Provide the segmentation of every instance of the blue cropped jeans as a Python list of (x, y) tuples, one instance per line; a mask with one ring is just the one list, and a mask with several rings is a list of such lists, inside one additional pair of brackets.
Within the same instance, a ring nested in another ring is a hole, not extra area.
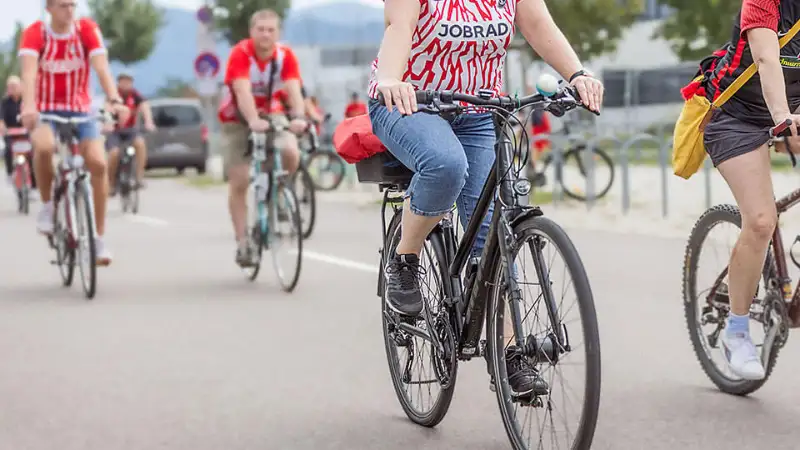
[[(425, 216), (438, 216), (450, 211), (454, 202), (459, 210), (462, 224), (465, 229), (476, 207), (481, 192), (494, 162), (496, 136), (491, 113), (461, 114), (450, 122), (435, 114), (419, 113), (404, 117), (395, 109), (391, 112), (383, 105), (371, 99), (369, 106), (369, 113), (374, 133), (394, 156), (415, 173), (405, 196), (410, 199), (411, 212)], [(471, 255), (479, 256), (486, 242), (493, 206), (491, 201), (489, 211), (483, 221), (478, 233)]]

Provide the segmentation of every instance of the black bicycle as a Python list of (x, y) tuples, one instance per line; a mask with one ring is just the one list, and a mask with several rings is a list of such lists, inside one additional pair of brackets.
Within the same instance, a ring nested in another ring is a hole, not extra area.
[[(476, 106), (492, 110), (497, 134), (496, 161), (461, 240), (449, 212), (428, 236), (420, 258), (423, 272), (420, 282), (425, 307), (417, 319), (396, 314), (386, 305), (384, 272), (379, 273), (377, 294), (382, 298), (383, 332), (391, 376), (398, 399), (407, 416), (417, 424), (431, 428), (444, 419), (453, 396), (459, 360), (466, 361), (482, 355), (486, 360), (492, 388), (496, 393), (503, 422), (514, 449), (553, 448), (589, 449), (593, 439), (599, 409), (601, 366), (598, 326), (591, 287), (579, 254), (564, 229), (544, 216), (542, 210), (519, 202), (530, 192), (531, 182), (518, 176), (526, 162), (514, 166), (514, 153), (521, 151), (513, 146), (510, 123), (515, 111), (527, 104), (559, 116), (579, 106), (576, 93), (565, 87), (549, 99), (539, 94), (522, 98), (496, 97), (490, 92), (480, 92), (479, 97), (450, 92), (421, 91), (416, 93), (420, 111), (452, 117)], [(378, 184), (384, 195), (382, 205), (383, 246), (380, 251), (382, 268), (394, 255), (401, 234), (402, 196), (413, 174), (386, 151), (357, 163), (358, 181)], [(526, 395), (515, 394), (508, 382), (506, 360), (523, 358), (537, 373), (538, 388)], [(469, 258), (481, 222), (493, 200), (494, 207), (487, 241), (480, 257)], [(557, 433), (554, 424), (568, 421), (569, 413), (564, 405), (556, 402), (558, 396), (582, 395), (583, 399), (575, 416), (576, 423)], [(586, 382), (581, 388), (573, 381), (556, 383), (556, 376), (577, 368), (569, 360), (584, 355), (586, 366), (575, 373)], [(555, 296), (573, 288), (576, 302), (569, 306)], [(386, 205), (392, 205), (393, 215), (386, 225)], [(525, 324), (541, 318), (540, 326), (524, 329)], [(556, 280), (570, 276), (561, 288), (554, 287)], [(522, 293), (538, 289), (526, 303)], [(517, 257), (529, 252), (532, 265)], [(577, 312), (580, 324), (565, 316)], [(481, 340), (485, 320), (488, 340)], [(563, 267), (556, 267), (555, 258), (561, 256)], [(531, 415), (537, 416), (535, 424), (529, 421)], [(538, 444), (530, 442), (538, 434)], [(529, 272), (535, 279), (527, 282)], [(424, 391), (431, 398), (423, 400)]]

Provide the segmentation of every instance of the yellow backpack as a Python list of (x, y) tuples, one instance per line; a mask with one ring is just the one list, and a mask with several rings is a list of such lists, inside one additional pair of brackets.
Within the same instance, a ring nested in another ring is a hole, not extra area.
[[(704, 130), (711, 117), (711, 113), (731, 98), (757, 71), (757, 64), (752, 64), (727, 87), (712, 104), (704, 95), (692, 95), (685, 103), (674, 128), (672, 162), (672, 167), (675, 175), (688, 179), (700, 169), (706, 156), (703, 140)], [(780, 47), (786, 45), (800, 30), (800, 20), (779, 40)], [(692, 82), (701, 82), (706, 75), (702, 74), (695, 78)]]

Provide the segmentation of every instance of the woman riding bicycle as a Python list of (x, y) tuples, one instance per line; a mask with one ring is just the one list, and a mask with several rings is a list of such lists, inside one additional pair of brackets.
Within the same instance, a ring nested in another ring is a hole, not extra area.
[(770, 172), (771, 162), (768, 147), (769, 127), (791, 118), (793, 136), (786, 139), (792, 152), (800, 152), (800, 139), (797, 134), (800, 115), (794, 114), (800, 104), (800, 68), (796, 62), (800, 53), (800, 37), (796, 37), (780, 50), (778, 37), (788, 31), (800, 18), (800, 3), (775, 0), (743, 0), (740, 13), (734, 26), (731, 44), (718, 60), (703, 86), (706, 96), (713, 99), (725, 89), (751, 64), (757, 64), (758, 72), (721, 107), (714, 112), (705, 130), (704, 141), (706, 152), (729, 186), (741, 212), (742, 223), (741, 232), (732, 253), (729, 266), (729, 291), (730, 311), (722, 343), (727, 363), (732, 372), (744, 379), (757, 380), (765, 378), (765, 371), (749, 332), (749, 311), (761, 274), (768, 246), (777, 221), (777, 215)]
[[(543, 0), (490, 0), (479, 2), (460, 0), (385, 0), (386, 29), (378, 56), (373, 63), (369, 91), (369, 113), (374, 132), (392, 155), (415, 172), (407, 191), (402, 218), (402, 234), (395, 257), (390, 259), (384, 269), (386, 274), (386, 297), (388, 305), (399, 314), (417, 317), (423, 308), (419, 282), (419, 255), (428, 234), (456, 202), (464, 227), (473, 211), (495, 158), (494, 145), (496, 137), (491, 114), (478, 112), (461, 115), (450, 121), (437, 115), (417, 114), (415, 89), (450, 90), (475, 95), (483, 88), (500, 93), (506, 50), (513, 37), (515, 23), (538, 54), (576, 88), (584, 104), (592, 110), (599, 111), (603, 92), (602, 84), (584, 71), (576, 54), (553, 20)], [(519, 358), (508, 358), (509, 383), (516, 392), (530, 392), (536, 380), (534, 371)], [(489, 210), (477, 238), (473, 255), (479, 255), (486, 240), (491, 214)], [(376, 100), (380, 92), (385, 97), (385, 106)]]

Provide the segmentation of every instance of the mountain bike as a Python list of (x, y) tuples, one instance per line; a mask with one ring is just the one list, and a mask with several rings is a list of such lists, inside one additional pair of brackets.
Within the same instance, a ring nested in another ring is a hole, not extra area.
[[(250, 245), (251, 263), (243, 268), (249, 279), (253, 282), (259, 274), (264, 250), (270, 250), (275, 270), (282, 288), (286, 292), (293, 291), (298, 282), (301, 269), (302, 255), (302, 229), (297, 197), (293, 189), (291, 177), (282, 167), (280, 154), (273, 145), (275, 134), (287, 130), (270, 120), (270, 130), (265, 133), (250, 133), (247, 155), (252, 155), (251, 175), (248, 210), (249, 219), (248, 238)], [(285, 268), (281, 265), (279, 251), (283, 249), (282, 239), (290, 240), (286, 247), (289, 267)]]
[(129, 211), (134, 214), (138, 214), (140, 199), (140, 186), (138, 182), (136, 162), (136, 149), (133, 145), (133, 134), (127, 134), (124, 139), (120, 139), (119, 152), (119, 162), (117, 170), (116, 183), (121, 202), (122, 212), (125, 213)]
[(32, 177), (30, 164), (31, 152), (32, 148), (26, 128), (11, 128), (7, 130), (6, 135), (11, 143), (10, 148), (5, 150), (12, 152), (12, 159), (13, 167), (12, 178), (16, 193), (18, 205), (18, 212), (26, 215), (29, 214), (30, 204), (30, 197), (32, 190)]
[(73, 280), (76, 258), (79, 264), (83, 290), (87, 299), (93, 299), (96, 293), (96, 257), (95, 238), (97, 234), (92, 188), (89, 174), (84, 165), (84, 160), (80, 153), (78, 143), (78, 128), (81, 124), (97, 120), (106, 122), (114, 120), (112, 116), (102, 111), (92, 116), (66, 118), (56, 115), (40, 114), (40, 121), (50, 122), (55, 125), (57, 168), (53, 182), (54, 226), (53, 232), (48, 238), (49, 243), (56, 253), (56, 258), (51, 264), (58, 265), (64, 286), (71, 286)]
[[(589, 171), (604, 173), (607, 171), (609, 175), (602, 177), (605, 181), (600, 180), (599, 189), (595, 189), (594, 199), (599, 199), (608, 194), (614, 182), (615, 172), (613, 160), (604, 150), (596, 147), (590, 150), (585, 143), (575, 143), (568, 149), (559, 155), (561, 157), (556, 160), (556, 156), (552, 150), (546, 153), (541, 160), (536, 162), (528, 168), (528, 174), (532, 179), (533, 186), (536, 188), (545, 186), (547, 182), (547, 171), (552, 163), (554, 167), (555, 182), (560, 185), (564, 194), (573, 199), (580, 201), (587, 201), (587, 195), (579, 189), (586, 187), (586, 180), (589, 176)], [(571, 168), (575, 168), (583, 180), (576, 185), (565, 182), (564, 171), (569, 172)], [(563, 131), (567, 136), (570, 132), (569, 125), (565, 122)], [(592, 157), (593, 161), (587, 159)]]
[[(561, 115), (579, 106), (576, 93), (565, 87), (549, 98), (539, 94), (521, 98), (497, 97), (490, 91), (481, 91), (478, 96), (449, 92), (417, 91), (420, 113), (439, 114), (449, 119), (476, 106), (492, 111), (497, 135), (495, 164), (460, 240), (450, 211), (428, 236), (420, 258), (423, 274), (420, 285), (423, 291), (424, 309), (418, 318), (397, 315), (386, 303), (384, 272), (379, 272), (377, 294), (382, 300), (383, 335), (392, 382), (403, 410), (413, 423), (433, 428), (446, 416), (454, 392), (459, 361), (485, 357), (491, 389), (495, 391), (505, 429), (514, 449), (542, 448), (543, 442), (566, 439), (559, 448), (588, 449), (593, 439), (600, 401), (600, 350), (598, 326), (591, 287), (579, 254), (563, 228), (544, 216), (541, 209), (521, 202), (530, 191), (531, 183), (518, 175), (523, 167), (514, 167), (514, 154), (521, 151), (513, 146), (509, 122), (515, 120), (513, 112), (527, 105)], [(386, 151), (356, 163), (359, 182), (377, 183), (383, 193), (381, 267), (394, 255), (401, 234), (402, 192), (408, 187), (412, 173)], [(567, 361), (574, 356), (585, 356), (586, 368), (577, 372), (586, 382), (575, 394), (583, 393), (577, 423), (563, 432), (544, 437), (538, 429), (539, 444), (532, 444), (524, 435), (531, 425), (520, 423), (529, 415), (543, 415), (534, 427), (565, 421), (566, 407), (555, 400), (568, 386), (555, 384), (556, 374), (574, 367)], [(508, 355), (525, 357), (546, 385), (527, 394), (515, 394), (508, 383), (506, 360)], [(487, 242), (480, 257), (469, 257), (482, 221), (492, 201), (494, 206)], [(573, 279), (564, 285), (573, 288), (578, 307), (566, 305), (555, 297), (567, 289), (551, 287), (561, 276)], [(524, 323), (543, 317), (539, 330), (525, 330)], [(412, 370), (429, 362), (432, 366), (426, 374), (414, 377)], [(522, 292), (532, 287), (541, 288), (526, 304)], [(526, 250), (531, 256), (533, 268), (516, 259)], [(564, 269), (552, 269), (556, 253), (562, 257)], [(570, 312), (579, 313), (580, 324), (563, 317)], [(423, 391), (439, 390), (428, 401), (422, 399)], [(391, 219), (386, 223), (387, 204), (392, 207)], [(481, 340), (485, 322), (487, 340)], [(532, 272), (533, 281), (523, 279)]]
[[(723, 392), (735, 395), (748, 395), (763, 386), (772, 374), (779, 353), (788, 340), (790, 328), (800, 328), (800, 281), (793, 292), (779, 221), (773, 233), (771, 242), (765, 258), (760, 282), (750, 310), (750, 320), (762, 324), (762, 330), (750, 330), (755, 333), (763, 331), (763, 343), (755, 346), (761, 349), (761, 360), (767, 376), (760, 380), (745, 380), (732, 373), (727, 367), (720, 341), (730, 310), (728, 291), (728, 266), (716, 271), (703, 271), (712, 275), (709, 283), (698, 281), (699, 261), (711, 231), (719, 225), (728, 224), (740, 230), (742, 219), (738, 207), (728, 204), (712, 206), (702, 214), (693, 227), (686, 247), (682, 275), (682, 290), (686, 320), (691, 343), (702, 369), (713, 383)], [(800, 202), (800, 188), (775, 201), (778, 217)], [(770, 129), (770, 146), (778, 141), (787, 131), (792, 121), (788, 120)], [(800, 262), (793, 255), (790, 247), (789, 258), (799, 268)], [(800, 241), (800, 236), (796, 236), (791, 248)], [(795, 157), (791, 152), (792, 164), (796, 164)]]

